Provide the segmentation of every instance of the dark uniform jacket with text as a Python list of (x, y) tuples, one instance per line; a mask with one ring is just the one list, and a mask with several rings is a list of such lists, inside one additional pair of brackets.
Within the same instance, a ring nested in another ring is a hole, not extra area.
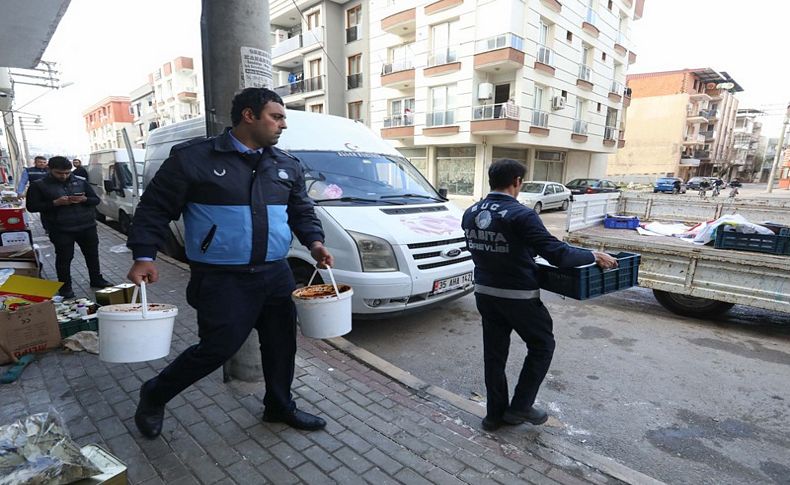
[[(51, 175), (47, 176), (30, 184), (27, 194), (26, 206), (28, 211), (41, 213), (42, 223), (47, 229), (64, 232), (78, 232), (88, 228), (96, 226), (96, 207), (100, 202), (99, 198), (85, 179), (71, 175), (65, 182), (61, 182)], [(55, 206), (53, 201), (63, 196), (71, 196), (83, 193), (88, 198), (84, 203)]]

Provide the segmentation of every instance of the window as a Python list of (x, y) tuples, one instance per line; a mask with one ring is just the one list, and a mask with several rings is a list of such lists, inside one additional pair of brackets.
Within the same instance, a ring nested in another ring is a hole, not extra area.
[(346, 11), (346, 20), (347, 24), (346, 33), (346, 43), (352, 42), (361, 38), (361, 24), (362, 22), (361, 5), (358, 5)]
[(421, 172), (423, 176), (427, 177), (428, 171), (427, 152), (425, 148), (398, 148), (398, 151), (405, 157)]
[(437, 150), (437, 177), (438, 187), (447, 188), (449, 194), (458, 195), (465, 195), (469, 196), (473, 195), (474, 189), (475, 159), (475, 147), (439, 147)]
[(352, 89), (362, 87), (363, 81), (363, 77), (361, 68), (362, 66), (361, 53), (348, 58), (348, 78), (347, 83), (348, 89)]
[(604, 63), (607, 59), (607, 54), (604, 52), (603, 53), (602, 51), (601, 58)]
[(314, 113), (323, 113), (323, 104), (315, 104), (310, 106), (310, 111)]
[[(539, 85), (535, 85), (533, 101), (533, 108), (539, 111), (543, 110), (544, 102), (544, 87)], [(567, 93), (564, 94), (567, 96)]]
[(584, 99), (577, 96), (576, 101), (576, 119), (579, 120), (584, 120), (585, 118), (585, 106), (586, 104)]
[(386, 74), (411, 69), (414, 67), (414, 56), (412, 50), (413, 44), (405, 44), (390, 48), (388, 55), (389, 63), (383, 66), (382, 74)]
[(317, 10), (308, 14), (307, 15), (307, 30), (311, 30), (320, 26), (320, 10)]
[(562, 183), (565, 163), (565, 152), (543, 151), (536, 151), (533, 173), (533, 180), (542, 180)]
[(608, 0), (608, 4), (607, 6), (608, 10), (612, 11), (613, 9), (613, 0)]
[(319, 57), (318, 59), (309, 60), (308, 68), (309, 78), (304, 80), (304, 91), (307, 92), (323, 89), (322, 82), (322, 61)]
[(433, 66), (455, 62), (457, 61), (457, 56), (456, 47), (459, 41), (459, 22), (451, 22), (438, 24), (431, 27), (431, 44), (432, 50), (428, 60), (428, 65)]
[(385, 128), (400, 126), (412, 126), (414, 123), (414, 98), (403, 98), (390, 101), (389, 112), (390, 116), (385, 121)]
[(435, 126), (450, 125), (454, 124), (454, 109), (456, 105), (456, 85), (446, 85), (431, 88), (430, 93), (430, 111), (426, 117), (426, 126)]
[[(539, 44), (546, 46), (550, 46), (550, 42), (551, 38), (550, 35), (550, 24), (545, 21), (541, 18), (539, 22)], [(568, 34), (572, 34), (568, 30)]]
[(348, 103), (348, 118), (354, 120), (362, 120), (362, 101), (358, 101), (354, 102)]
[(599, 101), (599, 103), (597, 103), (597, 112), (599, 112), (600, 113), (602, 109), (602, 105)]

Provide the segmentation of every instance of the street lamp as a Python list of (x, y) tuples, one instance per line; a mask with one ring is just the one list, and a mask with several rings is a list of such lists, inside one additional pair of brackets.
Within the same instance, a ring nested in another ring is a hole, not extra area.
[(31, 158), (31, 156), (26, 134), (26, 127), (29, 131), (31, 128), (35, 131), (43, 131), (47, 128), (43, 127), (41, 116), (37, 115), (33, 115), (36, 117), (27, 117), (21, 116), (19, 117), (20, 125), (20, 129), (22, 137), (25, 160), (25, 165)]

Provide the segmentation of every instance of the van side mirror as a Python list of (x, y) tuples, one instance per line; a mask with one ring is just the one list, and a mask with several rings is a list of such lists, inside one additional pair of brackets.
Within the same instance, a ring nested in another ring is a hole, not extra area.
[(103, 182), (105, 192), (109, 193), (110, 192), (117, 190), (113, 180), (104, 180), (104, 184)]
[(439, 196), (444, 199), (447, 200), (448, 198), (448, 189), (446, 188), (439, 188), (438, 191)]

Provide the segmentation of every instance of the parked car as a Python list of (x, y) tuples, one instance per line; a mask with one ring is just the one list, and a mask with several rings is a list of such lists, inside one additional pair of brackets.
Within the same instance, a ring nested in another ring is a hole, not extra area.
[(653, 192), (656, 193), (660, 192), (677, 194), (682, 193), (686, 193), (687, 189), (686, 185), (682, 179), (675, 177), (665, 177), (657, 179)]
[(722, 180), (716, 177), (709, 177), (697, 176), (693, 177), (686, 183), (687, 189), (696, 190), (700, 189), (700, 184), (705, 180), (708, 184), (708, 188), (713, 186), (714, 182), (719, 181), (721, 187), (725, 186), (724, 185)]
[(564, 211), (568, 209), (571, 197), (571, 191), (562, 185), (558, 183), (542, 181), (529, 181), (523, 183), (517, 198), (519, 202), (539, 213), (544, 209), (558, 208)]
[(619, 192), (620, 190), (614, 182), (608, 180), (588, 178), (580, 178), (572, 180), (564, 185), (571, 191), (573, 195)]

